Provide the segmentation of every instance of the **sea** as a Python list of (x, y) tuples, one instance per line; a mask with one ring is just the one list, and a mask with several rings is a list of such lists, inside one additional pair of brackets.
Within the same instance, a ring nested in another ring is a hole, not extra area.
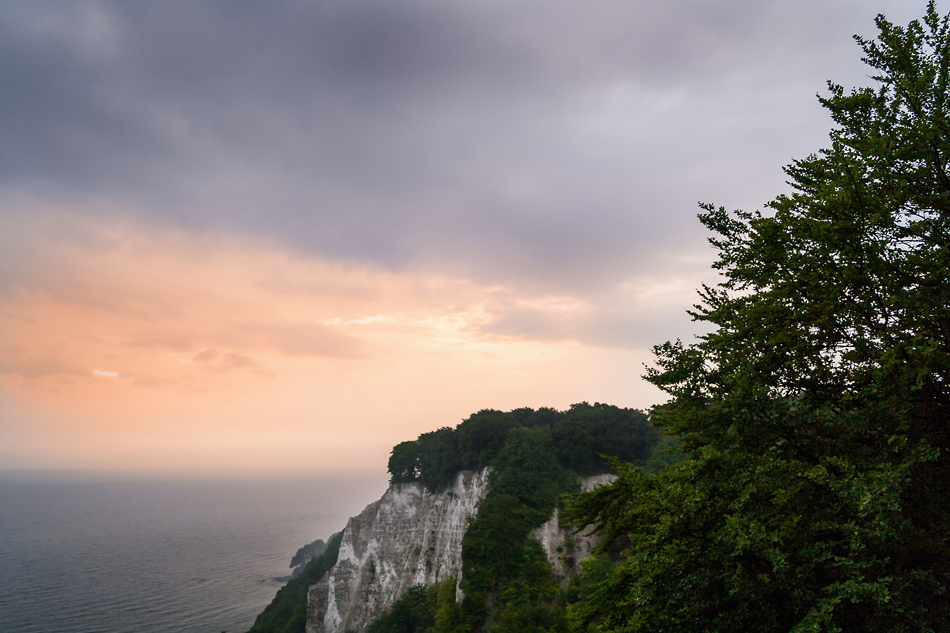
[(287, 579), (290, 559), (299, 547), (343, 529), (347, 520), (379, 497), (386, 488), (385, 472), (354, 472), (288, 477), (174, 476), (127, 473), (52, 473), (0, 472), (0, 633), (245, 633)]

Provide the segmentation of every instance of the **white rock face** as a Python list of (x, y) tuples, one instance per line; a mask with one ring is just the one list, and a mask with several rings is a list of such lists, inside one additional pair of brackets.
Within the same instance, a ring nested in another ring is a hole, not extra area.
[[(531, 532), (529, 536), (539, 541), (543, 548), (556, 576), (565, 588), (572, 574), (580, 573), (582, 563), (600, 543), (600, 535), (592, 534), (589, 528), (577, 534), (572, 534), (576, 526), (560, 526), (559, 510), (555, 508), (552, 517), (544, 524)], [(611, 483), (617, 477), (612, 474), (603, 474), (580, 479), (582, 493), (591, 491), (597, 487)]]
[(377, 502), (371, 504), (359, 515), (350, 519), (344, 531), (337, 563), (308, 593), (306, 633), (333, 633), (364, 630), (410, 588), (417, 585), (429, 586), (455, 576), (461, 578), (461, 543), (469, 518), (475, 514), (478, 503), (487, 491), (488, 468), (479, 472), (465, 471), (459, 473), (453, 486), (445, 492), (434, 494), (428, 492), (418, 483), (393, 484)]

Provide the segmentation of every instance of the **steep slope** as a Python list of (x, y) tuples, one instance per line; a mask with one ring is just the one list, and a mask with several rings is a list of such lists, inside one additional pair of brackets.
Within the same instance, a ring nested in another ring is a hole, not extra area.
[[(453, 486), (444, 492), (430, 493), (419, 483), (393, 484), (379, 501), (369, 505), (361, 514), (350, 519), (343, 533), (336, 565), (308, 591), (307, 633), (333, 633), (345, 631), (363, 631), (414, 586), (429, 586), (453, 577), (461, 580), (462, 559), (462, 541), (468, 521), (487, 492), (488, 468), (479, 472), (465, 471), (459, 473)], [(580, 564), (596, 547), (599, 537), (573, 533), (573, 527), (559, 524), (559, 511), (555, 508), (549, 520), (531, 533), (531, 537), (539, 541), (557, 579), (565, 588), (571, 576), (580, 572)], [(580, 478), (580, 490), (587, 491), (613, 480), (612, 474)]]
[[(530, 537), (538, 541), (541, 545), (556, 577), (563, 588), (567, 587), (571, 577), (581, 573), (581, 565), (586, 558), (594, 553), (601, 540), (600, 536), (587, 529), (575, 534), (576, 525), (561, 525), (560, 509), (555, 508), (552, 515), (543, 525), (531, 532)], [(579, 478), (580, 492), (589, 492), (600, 486), (607, 485), (617, 478), (612, 473)]]
[(359, 515), (350, 519), (344, 531), (336, 566), (309, 590), (306, 633), (333, 633), (366, 628), (410, 588), (417, 585), (428, 586), (461, 574), (461, 544), (468, 520), (487, 491), (488, 469), (477, 471), (462, 471), (457, 474), (453, 485), (443, 492), (431, 493), (418, 482), (392, 484), (380, 500), (370, 505)]

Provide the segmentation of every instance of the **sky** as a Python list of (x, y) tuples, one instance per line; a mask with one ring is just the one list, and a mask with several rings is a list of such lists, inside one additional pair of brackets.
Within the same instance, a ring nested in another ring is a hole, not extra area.
[(0, 469), (288, 472), (384, 468), (392, 445), (443, 426), (453, 426), (475, 411), (601, 402), (644, 409), (666, 398), (641, 378), (655, 344), (678, 338), (688, 342), (704, 330), (686, 315), (700, 284), (717, 282), (707, 234), (696, 218), (698, 201), (753, 211), (787, 190), (783, 166), (827, 146), (831, 122), (817, 100), (830, 80), (848, 87), (873, 85), (852, 35), (875, 37), (878, 12), (901, 25), (924, 14), (923, 0), (588, 0), (412, 0), (80, 2), (0, 1)]

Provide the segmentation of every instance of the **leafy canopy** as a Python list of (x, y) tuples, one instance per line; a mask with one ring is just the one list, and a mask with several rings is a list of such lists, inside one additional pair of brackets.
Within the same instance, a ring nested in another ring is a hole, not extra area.
[(770, 202), (767, 213), (731, 212), (705, 204), (700, 219), (712, 231), (722, 283), (703, 287), (692, 316), (715, 327), (695, 344), (667, 343), (656, 347), (656, 366), (646, 377), (671, 396), (659, 419), (667, 431), (679, 436), (688, 458), (655, 477), (617, 463), (619, 478), (612, 486), (580, 498), (578, 515), (598, 522), (610, 537), (630, 536), (626, 561), (572, 615), (580, 624), (597, 624), (603, 631), (950, 631), (950, 417), (950, 127), (947, 116), (950, 75), (950, 26), (930, 2), (924, 18), (901, 28), (878, 16), (878, 39), (857, 39), (877, 86), (850, 90), (829, 82), (829, 96), (819, 99), (834, 121), (829, 147), (785, 168), (793, 191)]
[(549, 408), (534, 409), (522, 408), (507, 412), (486, 409), (473, 414), (455, 428), (446, 427), (420, 435), (417, 440), (400, 443), (393, 448), (388, 466), (392, 483), (420, 482), (430, 491), (442, 490), (452, 482), (459, 471), (465, 469), (478, 469), (488, 466), (502, 453), (512, 431), (523, 428), (541, 428), (550, 430), (551, 448), (560, 464), (576, 474), (587, 475), (610, 471), (603, 454), (645, 466), (653, 456), (653, 448), (661, 438), (659, 432), (649, 426), (648, 418), (643, 412), (600, 403), (590, 404), (584, 402), (572, 405), (568, 411), (559, 411)]

